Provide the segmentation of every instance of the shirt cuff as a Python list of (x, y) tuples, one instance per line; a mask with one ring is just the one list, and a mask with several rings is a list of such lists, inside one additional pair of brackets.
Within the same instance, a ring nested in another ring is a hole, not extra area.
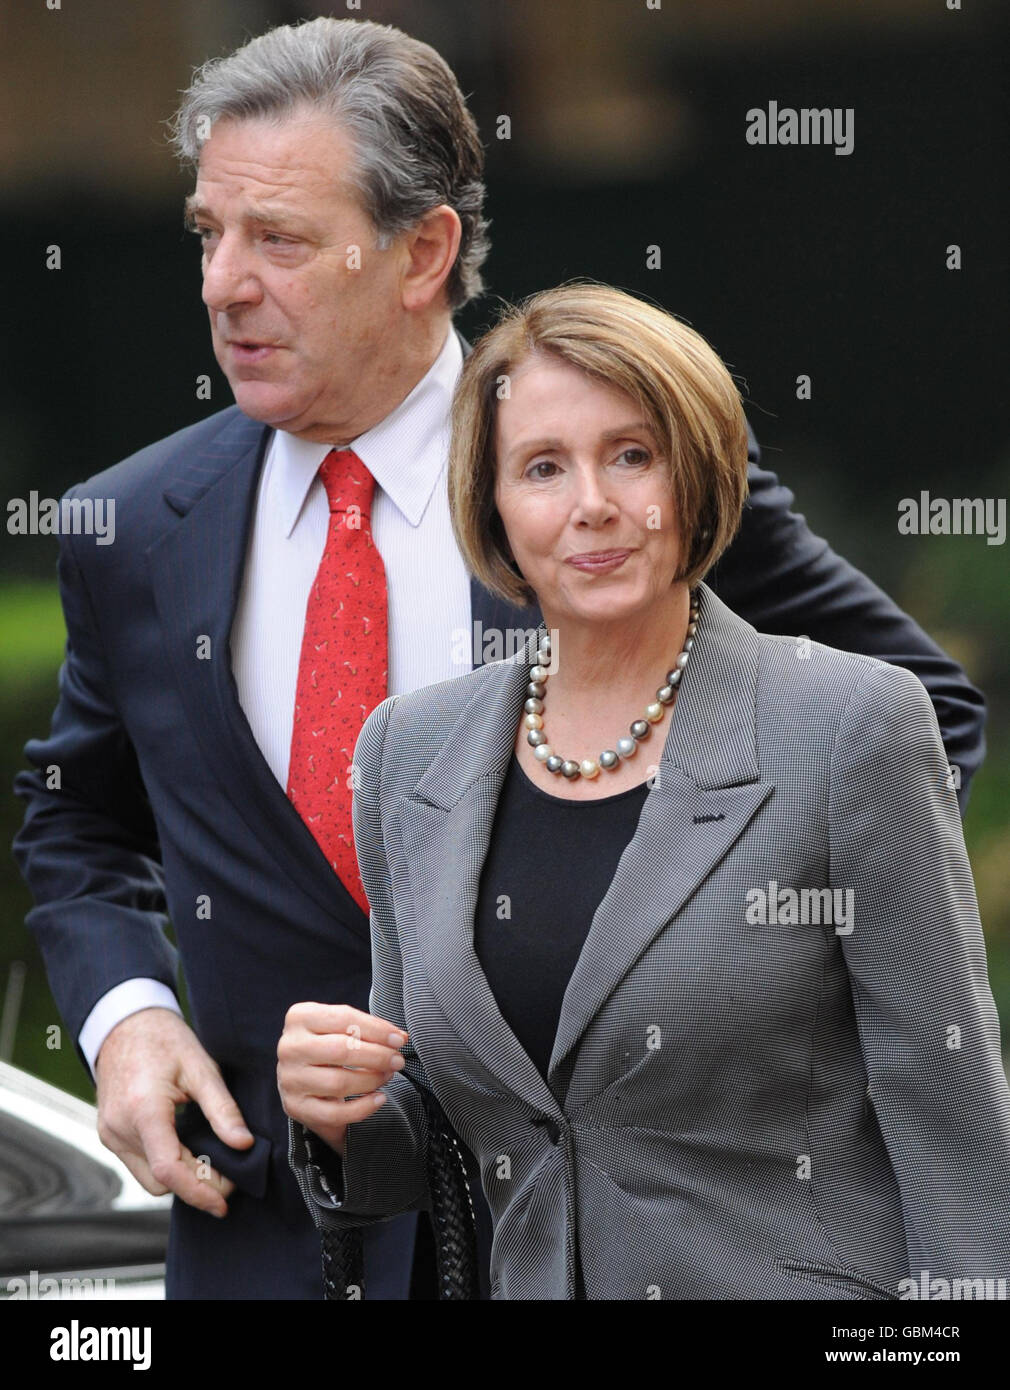
[(98, 1053), (108, 1034), (126, 1017), (141, 1010), (152, 1007), (166, 1008), (182, 1016), (182, 1011), (174, 992), (161, 981), (143, 977), (138, 977), (123, 981), (105, 993), (97, 1002), (88, 1016), (78, 1036), (79, 1046), (87, 1061), (93, 1077)]

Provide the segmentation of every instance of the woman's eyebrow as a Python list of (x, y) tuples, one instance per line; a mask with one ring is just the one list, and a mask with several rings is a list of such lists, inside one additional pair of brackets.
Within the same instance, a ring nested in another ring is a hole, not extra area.
[[(566, 447), (565, 442), (555, 437), (539, 437), (517, 442), (506, 454), (505, 459), (510, 460), (521, 454), (543, 450), (548, 451), (552, 450), (563, 451)], [(655, 432), (647, 421), (639, 421), (627, 423), (603, 432), (599, 438), (605, 443), (636, 435), (646, 434), (655, 441)]]

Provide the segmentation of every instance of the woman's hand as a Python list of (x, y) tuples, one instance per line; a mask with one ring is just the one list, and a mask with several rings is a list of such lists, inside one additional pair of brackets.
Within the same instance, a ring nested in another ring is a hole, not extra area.
[(346, 1125), (367, 1118), (387, 1099), (381, 1089), (405, 1063), (398, 1049), (408, 1041), (408, 1034), (384, 1020), (349, 1006), (303, 1002), (289, 1008), (278, 1047), (277, 1083), (285, 1113), (317, 1134), (343, 1156)]

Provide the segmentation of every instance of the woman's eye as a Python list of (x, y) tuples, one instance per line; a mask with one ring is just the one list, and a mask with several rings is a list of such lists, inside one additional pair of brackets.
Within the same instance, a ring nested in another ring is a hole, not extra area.
[(640, 448), (630, 448), (622, 452), (621, 458), (635, 465), (640, 465), (649, 461), (649, 454), (644, 450)]
[(542, 469), (555, 469), (556, 465), (552, 461), (546, 460), (542, 460), (533, 464), (528, 471), (529, 475), (544, 478), (552, 475), (536, 471)]

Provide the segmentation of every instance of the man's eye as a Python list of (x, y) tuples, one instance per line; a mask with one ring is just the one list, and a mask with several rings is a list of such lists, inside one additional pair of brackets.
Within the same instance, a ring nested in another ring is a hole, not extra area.
[(264, 239), (271, 244), (281, 246), (288, 246), (294, 244), (291, 238), (285, 237), (280, 234), (268, 233), (264, 233)]

